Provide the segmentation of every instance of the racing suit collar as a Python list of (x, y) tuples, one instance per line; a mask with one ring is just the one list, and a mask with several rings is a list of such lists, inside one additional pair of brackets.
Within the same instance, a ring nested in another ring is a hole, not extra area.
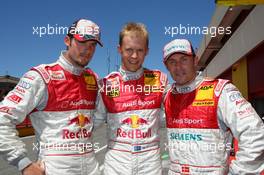
[(194, 90), (202, 83), (204, 76), (201, 74), (203, 73), (198, 71), (196, 76), (194, 80), (189, 83), (185, 85), (176, 85), (175, 82), (172, 86), (172, 92), (175, 93), (188, 93)]
[(66, 70), (70, 72), (75, 75), (80, 75), (85, 69), (86, 68), (78, 67), (73, 65), (68, 61), (67, 60), (64, 56), (64, 55), (66, 51), (62, 51), (58, 61), (57, 62)]
[(120, 65), (119, 71), (122, 76), (123, 81), (133, 80), (137, 80), (138, 79), (143, 75), (144, 69), (143, 67), (142, 67), (135, 72), (132, 72), (124, 70)]

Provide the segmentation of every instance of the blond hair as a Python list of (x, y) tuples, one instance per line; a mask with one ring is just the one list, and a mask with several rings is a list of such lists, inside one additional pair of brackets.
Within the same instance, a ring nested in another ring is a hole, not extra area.
[(137, 35), (146, 39), (146, 44), (148, 48), (149, 41), (148, 32), (145, 25), (141, 23), (130, 22), (128, 23), (124, 26), (119, 34), (119, 44), (121, 47), (123, 39), (125, 35), (127, 35), (131, 33), (135, 33)]

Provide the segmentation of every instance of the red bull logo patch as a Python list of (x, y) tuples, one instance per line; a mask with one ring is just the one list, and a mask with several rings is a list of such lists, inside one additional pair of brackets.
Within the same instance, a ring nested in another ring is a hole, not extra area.
[(86, 129), (81, 129), (77, 132), (73, 132), (67, 129), (63, 129), (63, 139), (74, 139), (78, 138), (76, 139), (83, 138), (87, 138), (91, 137), (91, 135), (92, 133)]
[(139, 129), (134, 130), (126, 131), (121, 128), (118, 128), (117, 131), (117, 137), (130, 138), (132, 139), (137, 138), (150, 138), (151, 136), (151, 130), (150, 128), (146, 131), (148, 132), (144, 132)]
[(122, 124), (126, 124), (131, 126), (131, 128), (137, 128), (141, 125), (145, 125), (148, 124), (148, 121), (143, 118), (142, 118), (137, 115), (132, 115), (128, 118), (126, 118), (121, 121)]
[(62, 132), (63, 138), (64, 139), (70, 139), (83, 138), (87, 138), (91, 137), (91, 132), (84, 128), (85, 125), (91, 124), (91, 118), (83, 114), (79, 114), (74, 118), (69, 120), (68, 126), (69, 125), (75, 125), (79, 126), (80, 129), (76, 132), (71, 131), (68, 129), (63, 129), (63, 134)]
[(133, 129), (128, 131), (126, 130), (121, 129), (123, 128), (118, 128), (116, 133), (118, 137), (129, 138), (133, 138), (131, 139), (138, 138), (147, 138), (151, 137), (151, 129), (149, 128), (146, 133), (140, 129), (142, 127), (140, 126), (148, 125), (148, 121), (146, 119), (142, 118), (137, 115), (131, 115), (131, 116), (122, 120), (121, 123), (123, 125), (127, 125), (131, 127)]
[(91, 121), (90, 117), (86, 116), (83, 114), (77, 114), (79, 115), (74, 118), (70, 120), (69, 121), (69, 125), (75, 124), (80, 126), (80, 128), (82, 128), (86, 125), (90, 124), (91, 122)]

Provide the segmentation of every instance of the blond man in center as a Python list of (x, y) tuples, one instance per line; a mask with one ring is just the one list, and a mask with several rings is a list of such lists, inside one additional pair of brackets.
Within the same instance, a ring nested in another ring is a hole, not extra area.
[(161, 174), (160, 145), (160, 138), (159, 134), (161, 110), (161, 106), (165, 87), (167, 84), (167, 76), (159, 70), (151, 70), (147, 69), (142, 66), (149, 49), (148, 48), (149, 41), (148, 37), (148, 33), (144, 25), (139, 23), (128, 23), (123, 28), (119, 36), (119, 42), (118, 51), (121, 55), (122, 63), (118, 72), (112, 72), (100, 81), (101, 91), (96, 116), (98, 120), (103, 120), (107, 119), (108, 149), (105, 157), (104, 168), (104, 174), (108, 175), (123, 174), (127, 175), (138, 174), (158, 175)]

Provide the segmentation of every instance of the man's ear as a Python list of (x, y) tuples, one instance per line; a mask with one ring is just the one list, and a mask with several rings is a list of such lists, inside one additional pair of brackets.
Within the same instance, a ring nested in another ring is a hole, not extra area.
[(147, 56), (149, 52), (149, 48), (147, 46), (146, 50), (147, 48), (146, 53)]
[(194, 64), (196, 68), (198, 65), (198, 61), (199, 61), (197, 56), (195, 56), (194, 59)]
[(122, 51), (121, 50), (121, 46), (119, 45), (118, 44), (117, 49), (119, 53), (120, 55)]
[(167, 60), (164, 64), (168, 71), (169, 69), (168, 70)]
[(65, 44), (68, 48), (71, 44), (71, 40), (69, 36), (65, 36), (64, 41)]

